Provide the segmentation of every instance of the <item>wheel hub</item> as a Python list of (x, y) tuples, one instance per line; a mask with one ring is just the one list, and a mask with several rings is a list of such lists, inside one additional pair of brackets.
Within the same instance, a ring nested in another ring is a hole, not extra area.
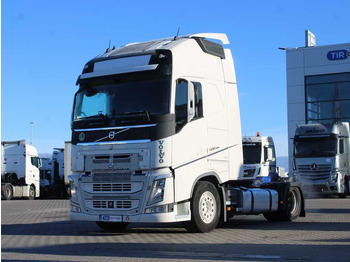
[(201, 218), (204, 223), (211, 223), (214, 219), (217, 211), (216, 202), (214, 195), (211, 192), (207, 191), (202, 194), (202, 195), (199, 202), (199, 213)]

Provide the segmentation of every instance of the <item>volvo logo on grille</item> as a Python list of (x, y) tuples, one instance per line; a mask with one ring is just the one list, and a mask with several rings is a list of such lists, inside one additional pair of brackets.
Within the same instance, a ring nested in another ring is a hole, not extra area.
[(112, 132), (109, 132), (108, 136), (111, 140), (112, 139), (115, 137), (115, 131), (111, 131)]
[(314, 164), (311, 164), (311, 170), (313, 171), (317, 171), (318, 167), (316, 163), (312, 163)]

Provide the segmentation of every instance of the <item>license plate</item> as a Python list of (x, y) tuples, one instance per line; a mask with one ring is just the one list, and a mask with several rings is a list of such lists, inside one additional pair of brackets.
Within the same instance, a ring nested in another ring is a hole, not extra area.
[(104, 215), (100, 215), (100, 221), (107, 222), (122, 222), (122, 216), (116, 216)]

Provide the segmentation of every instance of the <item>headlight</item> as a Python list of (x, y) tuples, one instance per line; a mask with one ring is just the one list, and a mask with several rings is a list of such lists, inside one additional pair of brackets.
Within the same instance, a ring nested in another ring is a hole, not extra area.
[(337, 182), (338, 178), (338, 173), (334, 173), (332, 174), (331, 175), (331, 181), (333, 182)]
[(71, 178), (69, 178), (70, 185), (69, 189), (70, 201), (74, 202), (75, 203), (79, 203), (78, 195), (77, 193), (78, 189), (75, 184), (74, 180)]
[(163, 200), (165, 184), (165, 178), (157, 180), (154, 180), (151, 188), (151, 192), (148, 200), (147, 205), (151, 205), (155, 203), (159, 202)]

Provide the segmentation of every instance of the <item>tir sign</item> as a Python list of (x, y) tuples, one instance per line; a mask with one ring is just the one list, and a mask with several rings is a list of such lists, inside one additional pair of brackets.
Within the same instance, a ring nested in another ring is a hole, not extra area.
[(328, 60), (332, 60), (330, 61), (337, 60), (343, 60), (347, 58), (349, 55), (350, 57), (350, 52), (349, 52), (346, 50), (334, 50), (336, 51), (331, 51), (327, 53), (327, 56)]

